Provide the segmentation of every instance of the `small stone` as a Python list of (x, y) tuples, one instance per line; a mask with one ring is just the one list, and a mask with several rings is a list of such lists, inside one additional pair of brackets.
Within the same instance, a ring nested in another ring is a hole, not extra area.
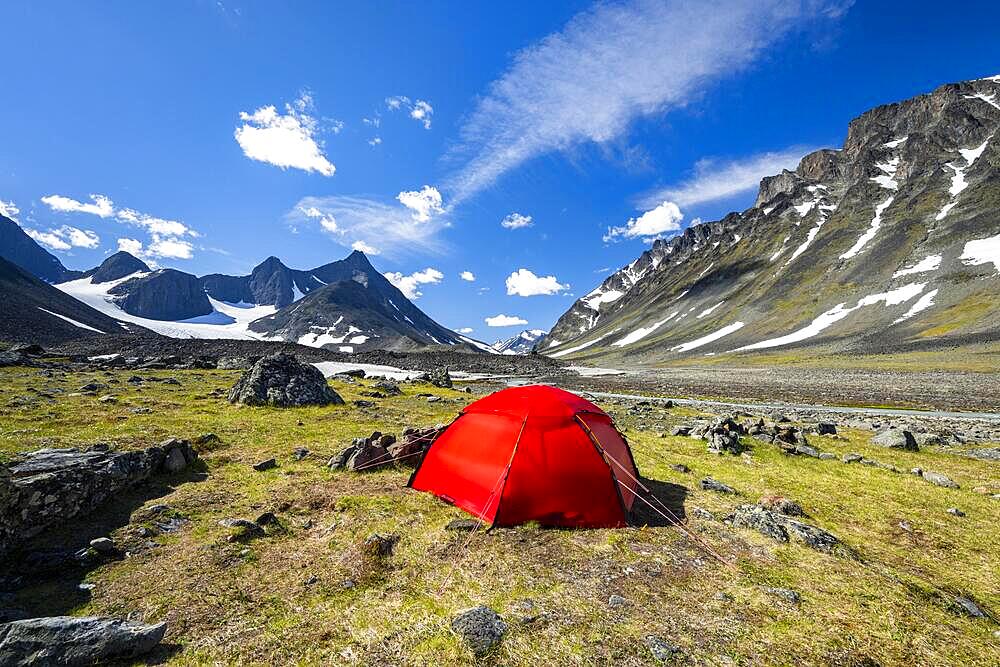
[(115, 548), (113, 541), (107, 537), (95, 538), (88, 543), (90, 547), (99, 553), (106, 554), (113, 552)]
[(738, 492), (733, 488), (716, 480), (711, 477), (706, 477), (700, 481), (700, 485), (701, 489), (714, 491), (719, 493), (730, 494), (735, 494)]
[(763, 587), (764, 591), (791, 604), (797, 604), (801, 601), (801, 597), (799, 593), (791, 589), (776, 587)]
[(663, 663), (679, 659), (682, 655), (682, 649), (678, 646), (669, 643), (661, 638), (654, 635), (647, 635), (644, 640), (647, 647), (656, 661)]
[(842, 462), (846, 464), (861, 462), (863, 459), (862, 455), (854, 453), (846, 453), (841, 458)]
[(956, 596), (954, 601), (960, 611), (966, 615), (975, 618), (985, 618), (986, 615), (976, 602), (969, 598), (964, 596)]
[(836, 454), (828, 452), (820, 452), (818, 456), (819, 460), (836, 460), (837, 458)]
[(445, 530), (460, 532), (470, 532), (479, 529), (485, 525), (483, 522), (475, 519), (454, 519), (445, 526)]
[(309, 455), (310, 450), (304, 447), (298, 447), (293, 450), (293, 459), (297, 461), (301, 461)]
[(815, 458), (820, 458), (820, 452), (813, 447), (807, 445), (799, 444), (795, 446), (794, 451), (799, 454), (809, 456)]
[(118, 399), (112, 395), (106, 395), (99, 398), (98, 402), (106, 404), (110, 404), (117, 403)]
[(266, 471), (272, 469), (279, 467), (275, 458), (271, 458), (259, 462), (253, 465), (254, 469), (260, 472)]
[(820, 422), (816, 424), (815, 432), (816, 430), (817, 435), (837, 435), (837, 428), (835, 424), (828, 422)]
[(713, 514), (709, 511), (697, 506), (692, 508), (691, 512), (693, 516), (703, 520), (714, 520), (715, 518)]
[(619, 608), (624, 607), (628, 605), (628, 600), (620, 595), (612, 594), (608, 600), (608, 605), (613, 608)]
[(426, 399), (427, 403), (434, 403), (442, 401), (442, 397), (434, 395), (432, 396), (431, 396)]
[(690, 468), (683, 464), (674, 464), (669, 467), (673, 470), (680, 473), (690, 473)]
[(962, 517), (966, 516), (965, 512), (957, 508), (952, 507), (947, 509), (946, 512), (954, 516), (958, 517)]
[(378, 558), (386, 558), (392, 555), (393, 549), (400, 539), (399, 534), (384, 534), (374, 533), (365, 539), (363, 546), (365, 552)]
[(451, 622), (451, 628), (457, 634), (468, 644), (477, 657), (483, 657), (492, 651), (500, 642), (508, 629), (507, 625), (497, 613), (488, 607), (482, 605), (461, 611)]

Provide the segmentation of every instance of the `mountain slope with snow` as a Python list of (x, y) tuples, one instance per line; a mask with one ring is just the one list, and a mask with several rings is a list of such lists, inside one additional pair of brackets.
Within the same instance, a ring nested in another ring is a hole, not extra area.
[(672, 239), (655, 241), (647, 251), (578, 301), (557, 321), (541, 351), (551, 356), (642, 364), (689, 355), (741, 354), (806, 347), (819, 353), (902, 351), (1000, 341), (1000, 107), (990, 102), (1000, 98), (1000, 79), (995, 77), (943, 86), (929, 94), (872, 109), (850, 123), (842, 150), (819, 150), (804, 157), (796, 170), (763, 179), (755, 206), (717, 221), (694, 225)]
[(528, 354), (538, 345), (544, 341), (547, 334), (543, 329), (532, 329), (523, 331), (509, 339), (496, 341), (492, 346), (494, 350), (502, 354)]

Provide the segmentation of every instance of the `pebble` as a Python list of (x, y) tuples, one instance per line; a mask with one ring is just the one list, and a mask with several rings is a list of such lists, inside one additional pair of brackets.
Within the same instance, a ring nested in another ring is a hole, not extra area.
[(946, 509), (947, 513), (951, 514), (957, 517), (963, 517), (967, 514), (963, 511), (955, 507)]

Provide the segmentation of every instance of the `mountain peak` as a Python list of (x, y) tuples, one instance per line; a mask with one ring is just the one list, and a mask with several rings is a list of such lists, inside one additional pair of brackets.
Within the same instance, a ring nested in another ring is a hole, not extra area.
[(148, 265), (131, 254), (125, 251), (119, 251), (106, 258), (91, 274), (91, 282), (96, 284), (116, 280), (138, 272), (149, 273), (151, 269)]

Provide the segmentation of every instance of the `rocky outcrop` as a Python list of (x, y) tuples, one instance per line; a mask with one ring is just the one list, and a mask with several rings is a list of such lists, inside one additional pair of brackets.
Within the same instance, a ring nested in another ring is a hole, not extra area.
[(167, 628), (165, 623), (147, 625), (112, 618), (58, 616), (20, 620), (0, 625), (0, 666), (21, 667), (48, 665), (71, 666), (85, 666), (103, 664), (113, 661), (133, 659), (149, 652), (162, 641)]
[(384, 434), (377, 431), (364, 438), (357, 438), (347, 447), (331, 458), (327, 464), (330, 469), (344, 468), (353, 471), (372, 470), (396, 464), (415, 466), (419, 461), (421, 456), (444, 429), (443, 425), (433, 427), (421, 428), (408, 428), (403, 431), (400, 441), (392, 434)]
[(502, 640), (508, 629), (507, 625), (497, 613), (488, 607), (482, 605), (460, 612), (452, 621), (451, 626), (453, 631), (463, 639), (477, 657), (485, 656), (493, 650)]
[(212, 313), (213, 309), (197, 278), (193, 275), (172, 269), (163, 269), (141, 277), (133, 278), (111, 288), (108, 293), (116, 296), (116, 304), (127, 313), (140, 317), (158, 320), (183, 320)]
[(266, 405), (280, 407), (294, 407), (314, 405), (344, 404), (343, 399), (328, 385), (324, 376), (315, 366), (299, 362), (294, 356), (285, 354), (275, 354), (258, 360), (250, 369), (245, 372), (228, 393), (229, 402), (255, 406)]
[(888, 429), (871, 438), (871, 443), (881, 447), (914, 451), (918, 449), (917, 443), (912, 433), (908, 431), (896, 429)]
[(173, 439), (145, 450), (115, 452), (99, 446), (88, 450), (72, 449), (42, 449), (20, 457), (7, 467), (0, 466), (0, 558), (17, 544), (58, 523), (89, 513), (119, 492), (145, 481), (155, 474), (179, 472), (196, 461), (197, 456), (187, 441)]
[(724, 520), (735, 527), (752, 529), (779, 542), (787, 542), (792, 537), (810, 547), (825, 553), (846, 555), (849, 551), (834, 535), (822, 529), (798, 520), (780, 512), (758, 505), (740, 505)]

